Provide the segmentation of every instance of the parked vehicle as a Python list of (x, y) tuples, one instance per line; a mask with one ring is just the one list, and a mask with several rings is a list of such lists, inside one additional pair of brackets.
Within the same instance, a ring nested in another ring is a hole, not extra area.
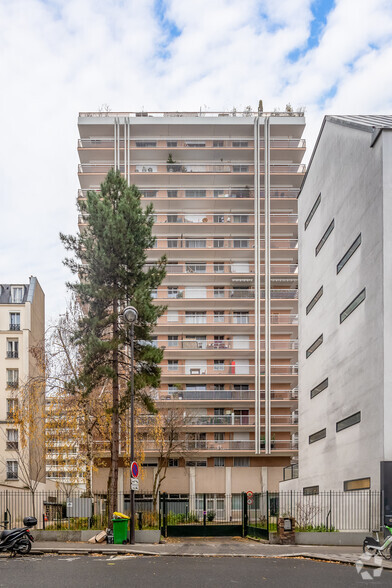
[(25, 555), (29, 553), (34, 539), (30, 532), (30, 528), (37, 524), (37, 519), (33, 517), (25, 517), (23, 520), (24, 527), (1, 531), (0, 540), (0, 551), (7, 551), (14, 555), (18, 554)]
[(377, 532), (377, 539), (368, 535), (363, 542), (363, 551), (371, 556), (376, 555), (382, 555), (385, 559), (390, 560), (392, 556), (392, 526), (387, 526), (386, 524), (385, 528), (388, 534), (384, 541), (380, 543)]

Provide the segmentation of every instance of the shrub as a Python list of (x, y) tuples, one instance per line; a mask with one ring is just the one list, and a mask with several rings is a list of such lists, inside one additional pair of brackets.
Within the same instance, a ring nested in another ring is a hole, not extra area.
[(207, 520), (208, 522), (212, 522), (215, 518), (216, 514), (214, 510), (211, 510), (207, 512)]

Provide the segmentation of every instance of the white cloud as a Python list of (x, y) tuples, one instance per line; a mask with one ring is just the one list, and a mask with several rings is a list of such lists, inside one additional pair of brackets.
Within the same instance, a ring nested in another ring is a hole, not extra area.
[[(311, 0), (191, 0), (167, 0), (166, 5), (166, 28), (161, 27), (154, 0), (46, 0), (0, 0), (0, 35), (2, 42), (0, 112), (1, 234), (0, 259), (1, 281), (20, 281), (35, 273), (46, 291), (48, 315), (62, 310), (65, 294), (64, 281), (70, 277), (60, 263), (64, 253), (58, 239), (58, 232), (76, 232), (77, 156), (77, 113), (82, 110), (95, 110), (104, 102), (114, 110), (198, 110), (203, 104), (214, 110), (257, 104), (261, 97), (267, 110), (287, 104), (307, 106), (308, 121), (307, 136), (311, 147), (325, 113), (378, 113), (391, 111), (392, 83), (389, 73), (392, 54), (392, 6), (389, 0), (337, 0), (317, 45), (292, 64), (287, 57), (293, 51), (306, 49), (311, 27)], [(170, 41), (170, 21), (182, 32)]]

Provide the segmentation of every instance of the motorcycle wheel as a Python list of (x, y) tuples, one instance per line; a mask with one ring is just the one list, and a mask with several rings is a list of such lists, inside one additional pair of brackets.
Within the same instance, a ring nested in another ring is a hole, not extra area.
[(369, 546), (368, 544), (364, 543), (363, 546), (363, 552), (368, 554), (371, 556), (372, 556), (376, 555), (377, 551), (374, 547)]
[(14, 551), (22, 555), (26, 555), (30, 552), (31, 548), (31, 544), (30, 540), (28, 538), (24, 539), (21, 539), (14, 547)]

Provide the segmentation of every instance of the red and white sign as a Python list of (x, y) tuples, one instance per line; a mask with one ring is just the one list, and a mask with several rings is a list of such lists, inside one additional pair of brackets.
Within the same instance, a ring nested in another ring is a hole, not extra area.
[(139, 469), (138, 465), (136, 461), (133, 461), (131, 465), (131, 472), (132, 478), (138, 478), (139, 473)]
[(253, 496), (253, 492), (251, 491), (247, 491), (247, 493), (246, 493), (248, 498), (251, 499)]

